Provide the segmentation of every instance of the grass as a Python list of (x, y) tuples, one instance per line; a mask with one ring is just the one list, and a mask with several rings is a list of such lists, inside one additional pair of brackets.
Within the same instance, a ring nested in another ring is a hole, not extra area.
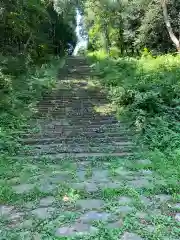
[[(88, 166), (85, 170), (85, 176), (86, 181), (91, 181), (94, 171), (103, 171), (108, 169), (108, 182), (113, 181), (117, 181), (123, 183), (121, 187), (114, 189), (106, 187), (102, 187), (96, 192), (88, 193), (85, 189), (79, 190), (74, 189), (71, 184), (75, 182), (79, 183), (83, 181), (76, 177), (76, 171), (81, 171), (74, 160), (67, 163), (66, 161), (60, 165), (45, 162), (34, 162), (33, 164), (27, 161), (23, 161), (19, 163), (11, 161), (11, 166), (7, 160), (0, 163), (4, 171), (1, 176), (0, 191), (1, 203), (7, 205), (13, 205), (18, 211), (22, 210), (28, 213), (27, 208), (21, 208), (27, 203), (31, 203), (33, 208), (38, 207), (39, 200), (47, 196), (54, 196), (57, 201), (53, 205), (57, 213), (47, 220), (38, 220), (38, 218), (33, 218), (28, 214), (26, 219), (33, 221), (32, 229), (25, 228), (25, 230), (20, 229), (18, 224), (14, 227), (8, 227), (12, 222), (8, 220), (1, 219), (0, 225), (3, 226), (2, 236), (6, 236), (10, 239), (24, 239), (23, 234), (31, 234), (36, 232), (40, 235), (42, 239), (51, 239), (55, 240), (62, 239), (83, 239), (87, 240), (94, 239), (116, 239), (126, 231), (135, 233), (146, 239), (154, 239), (152, 240), (163, 239), (167, 236), (169, 240), (170, 238), (178, 239), (179, 231), (178, 223), (169, 214), (178, 211), (169, 209), (169, 204), (173, 205), (178, 202), (177, 196), (173, 195), (173, 199), (165, 203), (159, 205), (163, 215), (152, 214), (155, 209), (158, 213), (158, 201), (152, 210), (141, 202), (141, 196), (149, 196), (152, 198), (155, 194), (167, 193), (160, 188), (150, 192), (149, 189), (128, 187), (123, 176), (116, 174), (112, 174), (112, 169), (115, 170), (119, 169), (117, 173), (126, 169), (127, 173), (132, 171), (135, 176), (140, 177), (136, 171), (140, 169), (147, 169), (151, 168), (152, 164), (144, 165), (140, 164), (135, 167), (136, 158), (124, 160), (116, 157), (105, 162), (110, 164), (106, 167), (101, 160), (102, 167), (99, 163), (98, 159), (94, 159), (94, 162), (88, 161)], [(105, 204), (100, 211), (105, 211), (111, 213), (115, 212), (119, 207), (118, 199), (122, 196), (129, 197), (132, 201), (128, 205), (133, 207), (133, 212), (126, 215), (117, 214), (116, 220), (122, 219), (123, 223), (120, 229), (108, 229), (108, 224), (101, 222), (93, 222), (92, 225), (98, 228), (98, 232), (94, 235), (71, 238), (56, 238), (54, 234), (55, 229), (61, 226), (72, 224), (83, 214), (83, 211), (75, 206), (75, 202), (79, 199), (103, 199)], [(37, 185), (39, 184), (33, 176), (38, 176), (39, 180), (48, 182), (50, 183), (55, 174), (64, 174), (65, 170), (69, 172), (69, 181), (56, 183), (56, 187), (52, 192), (46, 193), (38, 190)], [(16, 185), (16, 182), (8, 180), (18, 178), (18, 183), (24, 184), (31, 182), (36, 187), (26, 194), (17, 194), (13, 192), (11, 186)], [(135, 213), (140, 212), (147, 214), (147, 217), (137, 217)], [(153, 225), (156, 229), (152, 232), (150, 232)], [(102, 178), (98, 180), (102, 184)], [(28, 235), (24, 238), (28, 240)], [(154, 187), (157, 187), (155, 182)], [(170, 191), (168, 194), (171, 195)]]

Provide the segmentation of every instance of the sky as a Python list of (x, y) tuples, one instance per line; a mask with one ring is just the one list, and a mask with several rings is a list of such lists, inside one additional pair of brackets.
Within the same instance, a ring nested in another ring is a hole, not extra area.
[(83, 48), (87, 48), (88, 41), (86, 37), (82, 36), (81, 35), (81, 31), (83, 27), (83, 24), (81, 24), (83, 20), (83, 18), (80, 13), (78, 9), (76, 11), (76, 19), (77, 25), (76, 29), (77, 43), (75, 48), (74, 51), (73, 55), (77, 55), (77, 54), (79, 50), (79, 49)]

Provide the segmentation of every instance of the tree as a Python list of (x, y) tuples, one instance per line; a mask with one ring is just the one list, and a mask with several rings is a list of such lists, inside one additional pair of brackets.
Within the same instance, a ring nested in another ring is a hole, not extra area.
[[(75, 27), (75, 8), (70, 7), (70, 1), (62, 0), (15, 0), (5, 1), (7, 0), (1, 0), (0, 7), (1, 10), (0, 15), (1, 20), (0, 25), (1, 36), (0, 37), (0, 51), (2, 55), (16, 56), (20, 55), (26, 57), (31, 57), (33, 61), (39, 59), (43, 56), (47, 54), (58, 54), (62, 53), (67, 47), (68, 43), (75, 45), (76, 40), (74, 31)], [(60, 3), (62, 4), (62, 8), (60, 8)]]
[[(90, 46), (96, 50), (102, 48), (105, 46), (109, 48), (114, 47), (118, 48), (121, 54), (135, 55), (145, 48), (147, 48), (155, 54), (173, 52), (172, 40), (169, 38), (169, 34), (167, 30), (167, 24), (165, 24), (164, 17), (162, 13), (162, 4), (159, 2), (165, 0), (95, 0), (86, 0), (84, 4), (84, 10), (86, 22), (86, 26), (89, 32), (89, 38)], [(180, 23), (179, 18), (177, 17), (180, 11), (180, 1), (172, 0), (168, 2), (168, 18), (171, 28), (174, 37), (179, 35)], [(178, 37), (176, 37), (174, 42), (178, 48)], [(103, 44), (104, 41), (107, 44)]]
[(168, 16), (167, 4), (166, 0), (161, 0), (161, 4), (162, 6), (164, 19), (169, 35), (172, 41), (175, 45), (178, 52), (180, 53), (180, 37), (179, 35), (179, 40), (176, 36), (173, 31), (172, 25), (171, 24), (169, 14)]

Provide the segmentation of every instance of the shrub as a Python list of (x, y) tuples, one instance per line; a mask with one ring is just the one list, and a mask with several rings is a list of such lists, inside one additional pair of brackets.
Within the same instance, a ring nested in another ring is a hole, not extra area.
[(130, 58), (118, 58), (117, 60), (105, 57), (100, 59), (97, 55), (96, 62), (96, 70), (100, 72), (100, 77), (101, 83), (107, 87), (109, 91), (109, 97), (117, 107), (118, 111), (119, 117), (123, 117), (128, 118), (142, 138), (139, 138), (152, 149), (158, 149), (161, 151), (168, 153), (172, 153), (177, 150), (180, 142), (180, 130), (179, 126), (180, 114), (180, 57), (169, 55), (159, 56), (155, 58), (148, 54), (144, 54), (140, 59)]

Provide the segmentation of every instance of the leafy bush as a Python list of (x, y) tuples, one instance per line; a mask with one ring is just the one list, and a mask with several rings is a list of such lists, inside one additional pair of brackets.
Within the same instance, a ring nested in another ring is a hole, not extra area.
[(121, 54), (121, 50), (120, 52), (119, 48), (115, 47), (111, 47), (110, 50), (110, 54), (109, 55), (113, 58), (118, 58)]
[(139, 138), (152, 149), (158, 149), (161, 151), (171, 154), (177, 150), (180, 142), (180, 130), (179, 126), (180, 114), (180, 67), (179, 69), (180, 61), (180, 57), (169, 55), (159, 56), (155, 58), (148, 54), (144, 54), (140, 59), (130, 58), (119, 58), (117, 60), (105, 57), (100, 59), (98, 55), (96, 59), (95, 70), (100, 73), (100, 77), (102, 84), (108, 88), (110, 98), (117, 107), (118, 111), (119, 117), (126, 117), (135, 128), (137, 130), (138, 136), (142, 136), (144, 138)]
[[(14, 131), (21, 128), (26, 123), (28, 118), (33, 114), (34, 108), (33, 108), (36, 103), (36, 101), (41, 99), (44, 93), (50, 91), (55, 86), (57, 69), (59, 68), (60, 60), (57, 58), (53, 58), (50, 63), (44, 64), (40, 67), (31, 67), (23, 74), (16, 75), (12, 69), (12, 71), (2, 65), (0, 72), (0, 85), (1, 89), (0, 102), (0, 152), (6, 151), (12, 154), (20, 147), (18, 143), (18, 135), (12, 135)], [(8, 69), (7, 71), (3, 69)], [(7, 72), (9, 73), (7, 76)]]

